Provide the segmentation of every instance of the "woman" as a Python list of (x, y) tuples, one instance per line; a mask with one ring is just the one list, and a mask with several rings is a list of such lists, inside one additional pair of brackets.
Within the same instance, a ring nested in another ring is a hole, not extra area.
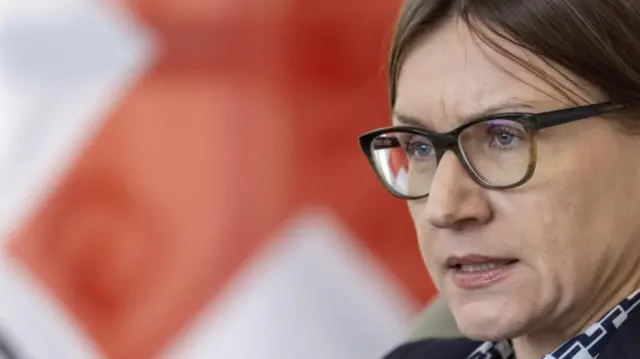
[(640, 358), (640, 184), (640, 96), (640, 0), (411, 0), (405, 4), (397, 26), (390, 62), (390, 91), (394, 127), (369, 132), (360, 138), (361, 146), (381, 181), (392, 194), (408, 201), (423, 257), (439, 292), (448, 302), (461, 332), (469, 339), (425, 341), (403, 345), (388, 356), (394, 359), (461, 358), (520, 359), (561, 358)]

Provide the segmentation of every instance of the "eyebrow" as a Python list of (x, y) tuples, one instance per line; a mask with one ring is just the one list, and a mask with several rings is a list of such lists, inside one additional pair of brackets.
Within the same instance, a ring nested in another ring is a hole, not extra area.
[[(508, 101), (503, 101), (476, 112), (474, 112), (466, 116), (462, 124), (472, 121), (476, 119), (492, 115), (496, 115), (502, 113), (526, 110), (533, 111), (534, 108), (531, 103)], [(404, 125), (419, 127), (424, 128), (430, 131), (435, 131), (432, 127), (423, 120), (394, 111), (392, 116)]]

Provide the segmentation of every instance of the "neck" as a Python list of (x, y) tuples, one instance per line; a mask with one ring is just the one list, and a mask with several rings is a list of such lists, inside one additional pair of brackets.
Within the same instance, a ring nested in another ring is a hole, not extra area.
[(558, 322), (568, 322), (573, 324), (567, 325), (556, 325), (523, 335), (513, 339), (513, 346), (517, 359), (540, 359), (552, 352), (565, 342), (575, 336), (584, 331), (587, 327), (596, 322), (625, 298), (640, 288), (640, 278), (635, 278), (626, 285), (622, 285), (619, 290), (610, 292), (598, 291), (600, 298), (594, 302), (594, 298), (584, 298), (590, 304), (581, 308), (590, 307), (594, 309), (582, 311), (580, 316), (574, 316), (572, 320), (558, 320)]
[(564, 342), (563, 340), (559, 340), (557, 335), (553, 334), (542, 333), (538, 335), (524, 335), (513, 340), (513, 347), (517, 359), (540, 359), (554, 350)]

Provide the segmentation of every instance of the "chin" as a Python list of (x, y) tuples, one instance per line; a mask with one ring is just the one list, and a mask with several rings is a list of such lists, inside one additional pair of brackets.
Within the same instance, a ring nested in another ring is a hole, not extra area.
[(522, 332), (524, 320), (523, 316), (527, 309), (520, 310), (508, 306), (504, 303), (491, 301), (475, 301), (465, 303), (461, 305), (452, 304), (451, 307), (456, 323), (461, 333), (466, 337), (470, 339), (482, 341), (498, 341), (513, 338), (519, 336)]

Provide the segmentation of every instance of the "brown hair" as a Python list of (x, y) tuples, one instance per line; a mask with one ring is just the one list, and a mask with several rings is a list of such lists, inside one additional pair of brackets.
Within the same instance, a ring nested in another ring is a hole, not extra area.
[(407, 0), (402, 8), (396, 28), (390, 56), (389, 77), (390, 98), (392, 107), (395, 103), (397, 79), (403, 57), (415, 39), (432, 30), (444, 21), (456, 17), (462, 19), (479, 39), (496, 51), (525, 67), (564, 93), (571, 92), (568, 88), (562, 86), (551, 76), (501, 47), (495, 39), (500, 38), (515, 44), (535, 54), (551, 65), (559, 66), (591, 83), (608, 95), (610, 100), (640, 101), (640, 0)]

